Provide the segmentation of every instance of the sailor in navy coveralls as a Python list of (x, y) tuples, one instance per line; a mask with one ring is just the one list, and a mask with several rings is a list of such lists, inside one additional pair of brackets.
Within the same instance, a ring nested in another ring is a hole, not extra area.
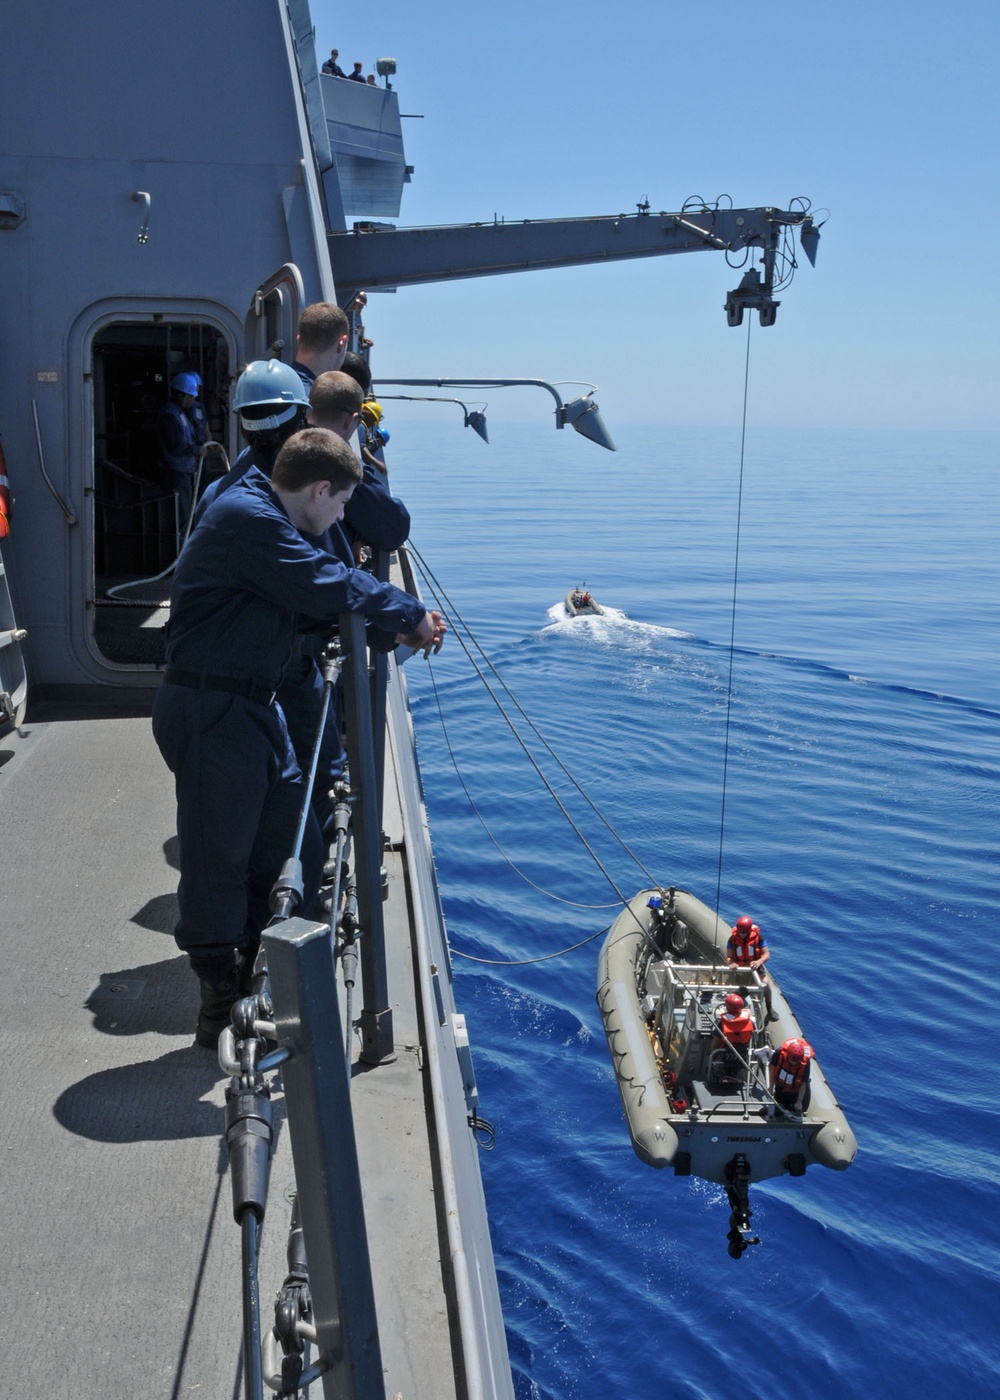
[[(342, 517), (345, 504), (362, 475), (360, 463), (341, 438), (314, 427), (293, 436), (280, 451), (270, 482), (253, 467), (212, 505), (182, 551), (174, 577), (164, 681), (154, 701), (152, 732), (176, 783), (180, 865), (178, 943), (201, 981), (202, 1005), (196, 1040), (213, 1047), (239, 991), (241, 969), (251, 963), (268, 915), (268, 895), (291, 848), (305, 786), (275, 694), (293, 648), (297, 619), (332, 622), (345, 610), (362, 612), (377, 628), (426, 652), (439, 649), (446, 628), (439, 613), (428, 613), (416, 598), (350, 567), (303, 536), (319, 536)], [(301, 853), (307, 904), (318, 888), (321, 866), (320, 833), (311, 819)]]

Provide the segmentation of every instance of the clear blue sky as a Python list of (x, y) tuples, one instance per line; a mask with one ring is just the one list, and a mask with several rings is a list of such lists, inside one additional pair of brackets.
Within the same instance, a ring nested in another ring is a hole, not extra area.
[[(997, 267), (1000, 6), (981, 0), (901, 0), (693, 5), (664, 0), (549, 0), (415, 4), (392, 0), (364, 8), (312, 0), (319, 58), (335, 43), (344, 65), (395, 56), (401, 111), (424, 116), (404, 123), (407, 157), (416, 170), (404, 196), (399, 225), (628, 212), (646, 195), (655, 209), (677, 210), (688, 196), (729, 194), (737, 205), (787, 204), (797, 194), (830, 211), (815, 270), (803, 260), (772, 329), (751, 331), (750, 419), (756, 426), (987, 429), (1000, 427), (1000, 278)], [(596, 380), (608, 421), (637, 412), (647, 421), (686, 424), (739, 421), (746, 331), (727, 328), (722, 306), (737, 278), (720, 255), (703, 253), (608, 266), (482, 279), (373, 297), (367, 321), (381, 373), (511, 375)], [(490, 418), (503, 410), (495, 393)]]

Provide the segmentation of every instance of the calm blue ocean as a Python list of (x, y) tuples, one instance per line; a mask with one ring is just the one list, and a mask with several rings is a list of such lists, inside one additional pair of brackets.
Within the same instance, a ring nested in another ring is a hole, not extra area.
[[(728, 1210), (721, 1188), (648, 1169), (632, 1152), (595, 1003), (597, 940), (559, 959), (517, 967), (467, 961), (536, 959), (576, 943), (609, 923), (614, 894), (534, 772), (453, 636), (433, 664), (407, 667), (441, 886), (456, 963), (457, 995), (471, 1027), (483, 1114), (497, 1126), (497, 1144), (482, 1162), (519, 1397), (555, 1400), (638, 1397), (971, 1396), (1000, 1394), (999, 1097), (993, 1085), (998, 950), (1000, 770), (1000, 444), (977, 435), (749, 433), (743, 490), (725, 828), (720, 822), (739, 475), (739, 432), (616, 428), (614, 457), (569, 432), (499, 425), (489, 448), (464, 431), (393, 413), (392, 484), (414, 513), (413, 540), (524, 709), (644, 868), (713, 902), (721, 866), (721, 914), (753, 913), (769, 938), (774, 967), (857, 1134), (860, 1154), (850, 1171), (768, 1181), (750, 1192), (761, 1242), (736, 1263), (726, 1253)], [(631, 895), (647, 880), (520, 723), (528, 743), (617, 885)], [(566, 589), (584, 581), (612, 615), (598, 620), (552, 620)], [(506, 856), (549, 898), (514, 872), (476, 818), (462, 781)]]

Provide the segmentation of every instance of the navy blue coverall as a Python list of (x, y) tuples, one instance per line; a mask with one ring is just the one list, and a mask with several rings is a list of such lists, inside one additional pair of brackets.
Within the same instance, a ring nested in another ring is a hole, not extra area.
[[(273, 700), (292, 652), (298, 618), (332, 622), (342, 610), (359, 611), (388, 633), (410, 633), (419, 625), (425, 610), (417, 599), (344, 564), (325, 549), (317, 548), (295, 529), (263, 473), (252, 467), (207, 510), (181, 554), (174, 577), (164, 679), (153, 705), (153, 735), (175, 779), (180, 853), (179, 920), (174, 937), (183, 951), (211, 958), (255, 942), (269, 917), (268, 894), (291, 850), (305, 785), (280, 705)], [(302, 853), (307, 905), (318, 885), (322, 855), (318, 831), (312, 819)]]
[(172, 399), (160, 409), (157, 419), (157, 434), (162, 465), (169, 471), (172, 486), (177, 498), (178, 517), (182, 528), (191, 512), (194, 501), (194, 486), (199, 458), (196, 426), (176, 401)]
[[(411, 518), (404, 503), (390, 495), (383, 474), (363, 462), (364, 476), (346, 505), (344, 522), (334, 525), (322, 538), (309, 540), (333, 554), (348, 568), (354, 568), (353, 541), (358, 538), (377, 549), (396, 550), (408, 539)], [(308, 766), (322, 705), (324, 688), (319, 664), (317, 638), (304, 636), (287, 668), (277, 694), (300, 766)], [(341, 735), (341, 708), (339, 687), (334, 694), (322, 740), (313, 804), (325, 843), (332, 842), (334, 804), (328, 794), (343, 773), (346, 761)], [(260, 466), (252, 444), (238, 456), (228, 473), (207, 488), (194, 512), (196, 526), (214, 500), (231, 488), (253, 466)]]

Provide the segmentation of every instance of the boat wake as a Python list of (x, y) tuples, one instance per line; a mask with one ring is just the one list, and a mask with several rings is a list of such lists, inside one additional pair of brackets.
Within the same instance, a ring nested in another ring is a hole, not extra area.
[[(691, 643), (698, 649), (708, 653), (729, 653), (728, 644), (702, 637), (688, 631), (632, 619), (622, 610), (603, 606), (602, 615), (570, 617), (564, 603), (558, 602), (548, 609), (549, 625), (541, 629), (540, 636), (565, 635), (583, 637), (601, 644), (626, 645), (638, 650), (648, 650), (659, 639), (667, 638)], [(915, 697), (957, 708), (969, 714), (992, 719), (1000, 718), (1000, 711), (970, 698), (870, 677), (812, 658), (779, 653), (755, 647), (735, 646), (735, 655), (769, 662), (884, 692)]]
[(633, 620), (622, 610), (603, 605), (601, 615), (585, 614), (573, 617), (569, 612), (564, 602), (560, 601), (546, 610), (551, 624), (542, 630), (546, 633), (571, 628), (576, 632), (585, 628), (588, 634), (601, 640), (622, 639), (623, 634), (629, 634), (634, 638), (645, 637), (649, 639), (667, 637), (678, 639), (695, 639), (692, 633), (670, 627)]

